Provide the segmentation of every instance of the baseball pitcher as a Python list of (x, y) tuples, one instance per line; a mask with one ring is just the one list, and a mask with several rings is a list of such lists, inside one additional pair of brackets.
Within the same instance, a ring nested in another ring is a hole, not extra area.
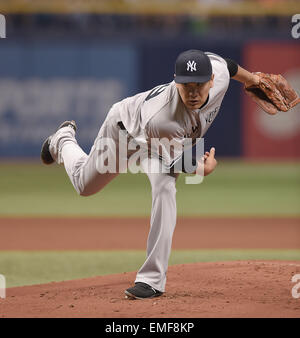
[[(180, 54), (176, 61), (174, 78), (172, 82), (158, 86), (153, 89), (125, 99), (113, 105), (100, 129), (89, 154), (85, 153), (78, 144), (75, 137), (77, 127), (74, 121), (65, 121), (58, 127), (57, 131), (46, 139), (42, 146), (41, 159), (46, 165), (55, 162), (63, 165), (76, 191), (83, 196), (88, 196), (98, 192), (121, 172), (125, 172), (131, 157), (138, 151), (142, 170), (147, 174), (152, 188), (151, 225), (147, 243), (147, 258), (137, 273), (134, 286), (125, 290), (126, 298), (142, 299), (160, 296), (165, 292), (166, 276), (171, 248), (172, 238), (176, 223), (176, 182), (179, 172), (187, 172), (200, 174), (205, 176), (213, 172), (217, 164), (214, 147), (196, 159), (196, 165), (192, 170), (185, 170), (182, 159), (185, 154), (184, 144), (187, 139), (192, 139), (191, 145), (195, 145), (196, 140), (202, 139), (218, 114), (231, 78), (244, 83), (246, 92), (267, 112), (274, 115), (278, 110), (285, 111), (300, 102), (299, 97), (281, 76), (258, 73), (251, 73), (241, 67), (234, 61), (209, 52), (203, 52), (199, 50), (189, 50)], [(161, 139), (172, 141), (174, 147), (155, 146), (156, 143), (151, 141)], [(178, 162), (181, 167), (178, 172)]]

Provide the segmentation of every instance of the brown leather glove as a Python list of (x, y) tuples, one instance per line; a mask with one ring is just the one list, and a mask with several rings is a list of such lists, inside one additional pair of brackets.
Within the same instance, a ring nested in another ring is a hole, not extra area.
[(259, 76), (260, 80), (258, 85), (245, 86), (245, 90), (248, 95), (267, 113), (273, 115), (279, 111), (283, 111), (285, 112), (300, 103), (300, 99), (297, 93), (286, 80), (282, 75), (268, 74), (259, 72), (254, 74)]

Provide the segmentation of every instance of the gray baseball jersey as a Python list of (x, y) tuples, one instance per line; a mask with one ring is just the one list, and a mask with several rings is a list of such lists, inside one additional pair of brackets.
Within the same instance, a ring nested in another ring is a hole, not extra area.
[(168, 149), (163, 150), (163, 159), (166, 165), (170, 166), (172, 162), (182, 154), (179, 149), (183, 149), (184, 138), (189, 138), (194, 139), (203, 137), (211, 125), (218, 113), (223, 99), (228, 87), (230, 79), (226, 61), (221, 57), (212, 53), (207, 53), (211, 61), (214, 78), (214, 86), (210, 89), (208, 100), (202, 108), (193, 111), (186, 108), (183, 103), (180, 97), (174, 81), (170, 83), (158, 86), (153, 89), (125, 99), (115, 105), (120, 112), (121, 119), (127, 131), (141, 144), (148, 144), (151, 139), (155, 138), (159, 139), (164, 138), (171, 140), (181, 146), (175, 147), (179, 152), (170, 156)]
[[(114, 178), (119, 174), (117, 173), (107, 173), (101, 171), (103, 163), (99, 160), (102, 154), (99, 150), (106, 148), (104, 142), (107, 138), (114, 141), (118, 144), (119, 132), (119, 120), (123, 123), (128, 133), (140, 144), (148, 148), (149, 142), (154, 139), (165, 138), (169, 140), (175, 140), (180, 146), (188, 137), (193, 139), (203, 137), (219, 112), (222, 101), (228, 87), (230, 79), (226, 61), (218, 55), (207, 53), (211, 61), (214, 78), (214, 86), (210, 89), (208, 100), (200, 109), (192, 111), (186, 109), (180, 98), (178, 91), (174, 82), (168, 83), (126, 99), (113, 105), (99, 132), (94, 144), (89, 154), (85, 153), (77, 143), (74, 129), (70, 127), (62, 128), (52, 135), (49, 149), (52, 157), (59, 163), (63, 163), (67, 173), (74, 187), (79, 194), (85, 196), (91, 195), (99, 191)], [(147, 258), (137, 274), (135, 282), (143, 282), (162, 292), (165, 290), (166, 276), (171, 248), (173, 232), (175, 228), (177, 211), (176, 204), (176, 180), (177, 176), (171, 173), (154, 173), (145, 171), (147, 164), (142, 161), (141, 166), (148, 176), (152, 189), (151, 225), (147, 243)], [(172, 158), (166, 148), (161, 157), (166, 165), (170, 165), (173, 159), (182, 154), (180, 152)], [(150, 161), (159, 167), (160, 160), (157, 156)], [(115, 156), (116, 148), (108, 149), (110, 156)]]

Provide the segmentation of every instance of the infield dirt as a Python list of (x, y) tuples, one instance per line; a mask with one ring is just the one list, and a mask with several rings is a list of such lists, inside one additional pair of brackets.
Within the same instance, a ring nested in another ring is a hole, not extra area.
[[(300, 273), (300, 261), (230, 261), (232, 262), (200, 263), (171, 266), (168, 271), (167, 289), (162, 297), (145, 300), (129, 300), (124, 298), (124, 290), (133, 284), (135, 272), (96, 277), (84, 279), (21, 287), (9, 288), (5, 299), (0, 299), (0, 317), (69, 317), (128, 318), (167, 318), (248, 317), (263, 318), (272, 317), (300, 317), (300, 298), (293, 298), (292, 289), (295, 285), (292, 281), (292, 276)], [(108, 220), (82, 219), (1, 219), (1, 229), (0, 246), (2, 250), (82, 249), (134, 249), (145, 248), (149, 220), (136, 219)], [(256, 219), (255, 221), (247, 219), (223, 220), (222, 219), (179, 219), (177, 228), (175, 232), (173, 248), (299, 248), (299, 219)], [(108, 228), (107, 235), (103, 233)]]

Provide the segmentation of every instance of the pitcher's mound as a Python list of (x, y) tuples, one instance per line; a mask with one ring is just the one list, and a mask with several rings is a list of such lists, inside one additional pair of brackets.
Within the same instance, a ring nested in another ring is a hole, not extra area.
[(300, 289), (300, 280), (292, 282), (292, 277), (300, 272), (300, 261), (232, 261), (230, 262), (202, 263), (179, 265), (169, 267), (166, 293), (162, 297), (145, 300), (131, 300), (125, 299), (124, 290), (134, 284), (135, 272), (96, 277), (92, 278), (30, 286), (11, 288), (7, 289), (7, 297), (0, 300), (0, 317), (91, 317), (110, 318), (114, 317), (143, 318), (166, 318), (237, 317), (300, 317)]

